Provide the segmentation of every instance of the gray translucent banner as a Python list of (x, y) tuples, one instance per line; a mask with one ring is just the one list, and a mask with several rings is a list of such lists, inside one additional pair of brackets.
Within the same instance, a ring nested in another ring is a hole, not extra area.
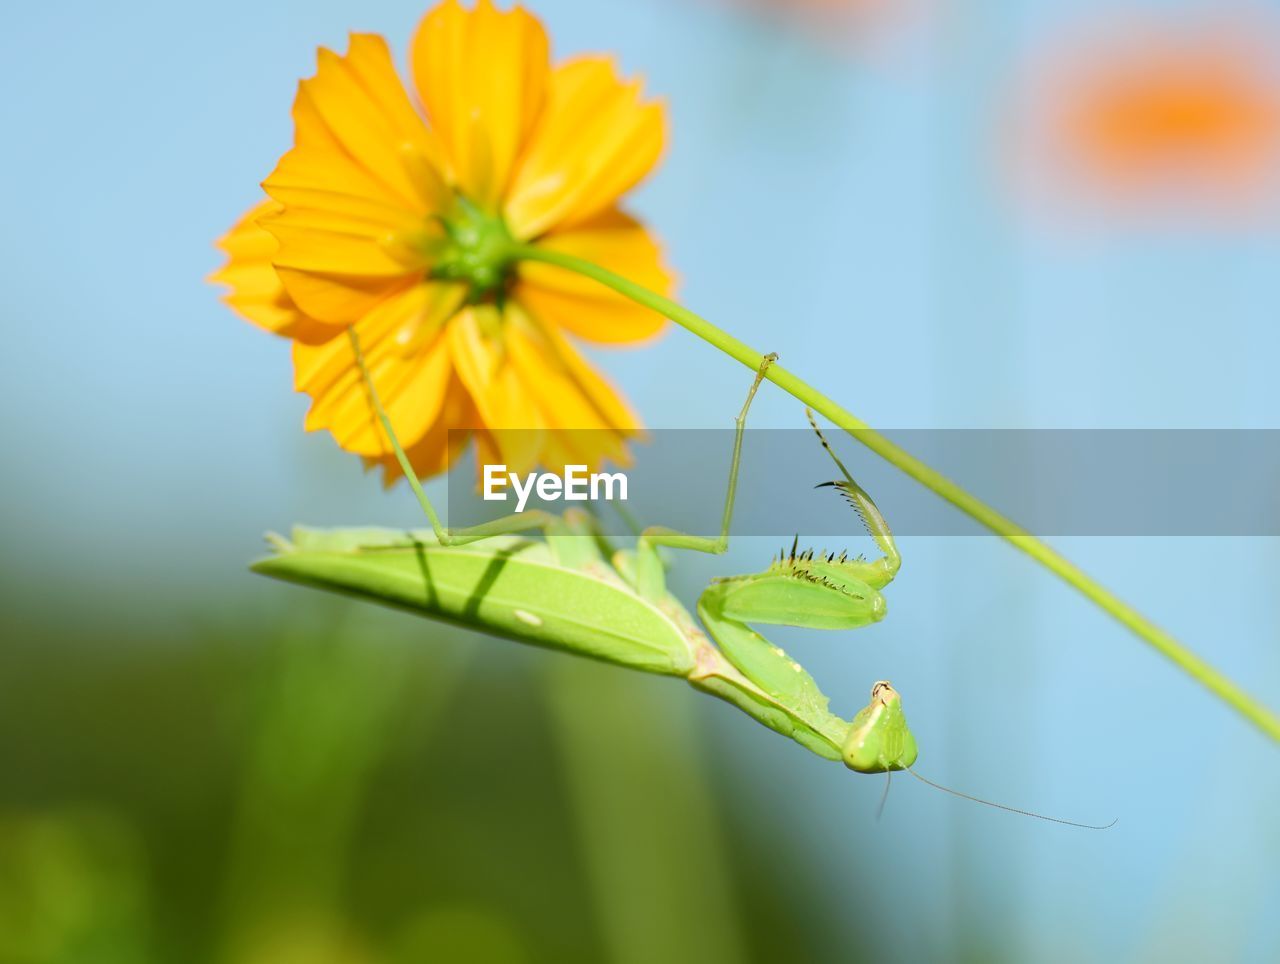
[[(1280, 536), (1280, 430), (904, 430), (885, 433), (898, 445), (1038, 536)], [(743, 536), (848, 535), (862, 531), (852, 511), (834, 490), (814, 485), (841, 476), (810, 430), (748, 430), (744, 437), (733, 532)], [(626, 474), (625, 513), (643, 525), (663, 525), (706, 536), (718, 533), (734, 438), (733, 430), (655, 430), (641, 443), (631, 445), (631, 466), (607, 465), (597, 471)], [(941, 499), (837, 429), (826, 433), (850, 472), (872, 496), (896, 535), (973, 535), (987, 532)], [(510, 484), (490, 491), (508, 495), (504, 501), (482, 500), (482, 470), (473, 445), (449, 472), (447, 517), (450, 527), (473, 525), (515, 512), (517, 497)], [(590, 432), (559, 433), (536, 440), (531, 433), (508, 432), (499, 440), (504, 452), (550, 451), (549, 442), (562, 451), (587, 453), (604, 449), (605, 436)], [(602, 479), (595, 500), (539, 499), (534, 488), (525, 508), (559, 512), (572, 507), (592, 509), (606, 534), (625, 535), (632, 531), (624, 517), (613, 511)], [(614, 479), (612, 495), (616, 501), (620, 487)]]

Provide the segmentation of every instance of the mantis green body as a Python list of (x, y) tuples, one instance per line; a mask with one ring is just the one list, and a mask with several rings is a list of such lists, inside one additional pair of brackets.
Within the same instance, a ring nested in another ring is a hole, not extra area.
[[(697, 688), (727, 701), (761, 723), (815, 753), (863, 774), (906, 770), (929, 785), (979, 803), (1030, 816), (1041, 815), (993, 803), (935, 784), (911, 769), (919, 753), (896, 690), (886, 680), (874, 683), (868, 704), (849, 721), (835, 714), (813, 677), (787, 653), (753, 629), (752, 625), (783, 625), (826, 630), (860, 628), (883, 619), (887, 608), (881, 592), (896, 576), (902, 561), (888, 526), (872, 499), (852, 478), (809, 415), (812, 428), (844, 478), (822, 485), (835, 487), (857, 512), (883, 556), (874, 560), (801, 551), (795, 543), (762, 572), (714, 580), (697, 601), (697, 620), (667, 588), (660, 547), (721, 554), (727, 550), (747, 412), (774, 355), (765, 357), (738, 416), (720, 534), (712, 539), (655, 526), (642, 531), (634, 550), (615, 549), (601, 534), (591, 514), (573, 509), (559, 516), (533, 510), (453, 533), (443, 527), (396, 438), (365, 365), (357, 336), (351, 331), (352, 346), (373, 405), (410, 484), (432, 526), (430, 530), (350, 529), (295, 529), (291, 539), (269, 535), (275, 554), (252, 564), (255, 571), (284, 580), (353, 595), (498, 636), (658, 674), (681, 677)], [(1043, 817), (1054, 822), (1096, 829), (1100, 827)], [(541, 541), (519, 534), (540, 529)]]
[[(874, 561), (799, 551), (796, 545), (762, 572), (716, 580), (700, 595), (696, 619), (666, 587), (659, 547), (722, 553), (727, 549), (746, 416), (772, 355), (761, 367), (738, 417), (720, 536), (711, 539), (657, 527), (644, 530), (633, 551), (613, 549), (599, 533), (590, 514), (572, 509), (561, 516), (531, 511), (461, 532), (446, 531), (416, 485), (434, 528), (418, 532), (375, 529), (295, 530), (291, 539), (270, 537), (277, 553), (254, 564), (255, 571), (286, 580), (351, 594), (534, 645), (565, 651), (649, 672), (682, 677), (697, 688), (725, 700), (818, 755), (866, 773), (910, 767), (917, 753), (897, 694), (888, 683), (876, 683), (869, 705), (850, 721), (836, 715), (813, 677), (784, 651), (753, 629), (752, 625), (786, 625), (817, 629), (855, 629), (882, 619), (887, 609), (881, 591), (897, 573), (901, 560), (887, 525), (871, 500), (848, 475), (835, 484), (859, 512), (884, 556)], [(516, 534), (541, 529), (542, 541)]]
[[(612, 562), (602, 551), (591, 518), (572, 510), (549, 527), (544, 541), (502, 535), (460, 547), (441, 546), (432, 533), (384, 529), (296, 530), (291, 540), (272, 537), (277, 554), (254, 563), (255, 571), (286, 580), (354, 595), (528, 644), (564, 651), (648, 672), (684, 678), (695, 687), (727, 700), (760, 722), (825, 758), (839, 760), (864, 773), (911, 765), (916, 755), (900, 709), (886, 716), (879, 709), (898, 697), (886, 683), (852, 723), (835, 716), (813, 678), (785, 653), (737, 619), (720, 610), (724, 583), (712, 584), (698, 607), (706, 632), (669, 592), (645, 598), (629, 580), (636, 556), (620, 551)], [(903, 749), (891, 757), (874, 749), (877, 738)]]

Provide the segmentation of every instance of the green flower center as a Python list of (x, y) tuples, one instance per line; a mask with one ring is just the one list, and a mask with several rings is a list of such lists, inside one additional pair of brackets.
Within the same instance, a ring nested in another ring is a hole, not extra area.
[(430, 275), (435, 279), (466, 282), (470, 287), (469, 300), (474, 303), (490, 300), (500, 300), (510, 282), (514, 263), (510, 253), (514, 240), (501, 216), (484, 211), (468, 199), (459, 195), (453, 211), (441, 219), (445, 236), (435, 255)]

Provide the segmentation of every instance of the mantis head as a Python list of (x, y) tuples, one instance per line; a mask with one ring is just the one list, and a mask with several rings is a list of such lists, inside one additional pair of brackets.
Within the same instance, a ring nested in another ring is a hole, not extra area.
[(844, 763), (852, 770), (864, 773), (874, 773), (911, 768), (917, 757), (917, 745), (905, 719), (899, 694), (888, 681), (878, 681), (872, 686), (869, 704), (855, 716), (842, 748)]
[[(918, 780), (938, 790), (988, 807), (1059, 824), (1093, 830), (1109, 829), (1116, 821), (1103, 825), (1080, 823), (1008, 806), (968, 794), (934, 782), (912, 769), (918, 754), (916, 742), (906, 722), (899, 695), (888, 681), (878, 681), (873, 685), (869, 704), (855, 716), (842, 748), (844, 763), (852, 770), (863, 773), (875, 773), (906, 770)], [(888, 783), (884, 791), (887, 798)], [(882, 796), (881, 810), (885, 804)]]

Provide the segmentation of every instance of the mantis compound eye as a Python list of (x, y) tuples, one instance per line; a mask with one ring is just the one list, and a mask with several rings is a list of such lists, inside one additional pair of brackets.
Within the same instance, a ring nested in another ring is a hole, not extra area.
[(874, 683), (871, 689), (870, 698), (874, 702), (888, 703), (891, 698), (897, 697), (897, 693), (890, 682), (886, 680), (882, 680)]

